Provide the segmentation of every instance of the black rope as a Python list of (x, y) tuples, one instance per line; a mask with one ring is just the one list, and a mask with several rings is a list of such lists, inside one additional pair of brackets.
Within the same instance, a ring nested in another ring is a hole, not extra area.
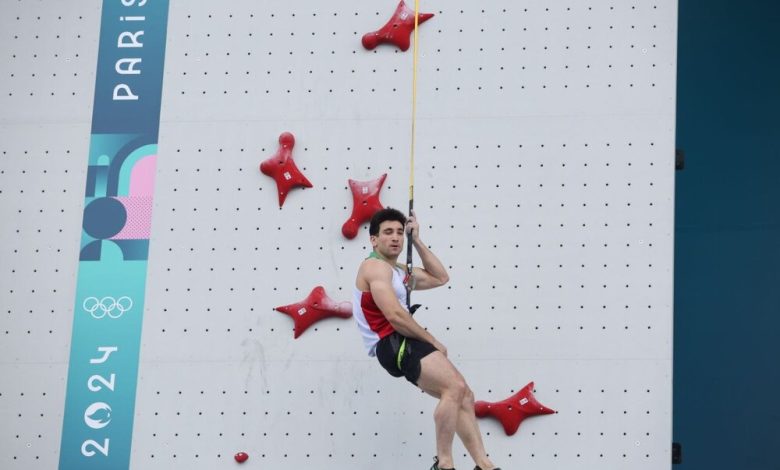
[[(406, 262), (407, 276), (407, 282), (405, 283), (406, 295), (406, 301), (409, 312), (413, 315), (421, 305), (419, 304), (411, 305), (411, 293), (414, 284), (413, 265), (413, 234), (411, 228), (407, 234), (407, 258)], [(413, 212), (413, 199), (409, 199), (409, 217), (411, 217)]]

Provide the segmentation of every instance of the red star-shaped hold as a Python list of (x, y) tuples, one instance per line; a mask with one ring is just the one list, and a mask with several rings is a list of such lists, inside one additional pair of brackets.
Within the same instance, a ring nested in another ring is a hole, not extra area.
[(337, 302), (327, 296), (326, 292), (322, 286), (317, 286), (311, 292), (303, 301), (288, 305), (274, 308), (276, 310), (290, 316), (294, 322), (294, 338), (298, 338), (305, 330), (313, 324), (325, 318), (332, 317), (348, 318), (352, 316), (352, 307), (350, 301)]
[(357, 234), (360, 225), (371, 218), (375, 213), (384, 208), (379, 200), (379, 193), (386, 178), (387, 174), (384, 174), (377, 179), (370, 181), (356, 181), (349, 179), (348, 183), (353, 195), (353, 208), (351, 216), (342, 226), (342, 232), (345, 237), (352, 240)]
[(300, 171), (297, 167), (292, 157), (292, 152), (295, 142), (293, 134), (285, 132), (280, 135), (279, 140), (280, 146), (278, 151), (272, 156), (260, 164), (260, 171), (276, 180), (280, 207), (282, 207), (287, 195), (292, 188), (297, 187), (313, 187), (309, 181)]
[(536, 415), (553, 414), (556, 412), (546, 407), (538, 402), (534, 396), (532, 391), (535, 383), (531, 382), (522, 389), (510, 397), (502, 401), (493, 403), (481, 401), (475, 403), (475, 415), (480, 418), (488, 416), (498, 419), (502, 424), (507, 435), (513, 435), (518, 429), (521, 423), (525, 418)]
[[(369, 50), (373, 49), (380, 44), (385, 43), (393, 44), (403, 51), (406, 51), (410, 45), (410, 36), (414, 30), (415, 24), (415, 13), (414, 9), (408, 7), (402, 0), (399, 4), (390, 20), (379, 30), (365, 34), (362, 38), (362, 43), (365, 48)], [(418, 26), (434, 16), (432, 13), (418, 13)]]

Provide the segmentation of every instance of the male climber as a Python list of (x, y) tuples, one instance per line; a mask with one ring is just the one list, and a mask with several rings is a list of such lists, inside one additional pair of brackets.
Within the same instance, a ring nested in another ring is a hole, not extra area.
[[(416, 290), (428, 289), (444, 285), (449, 279), (445, 268), (439, 260), (420, 239), (419, 226), (413, 214), (408, 220), (399, 210), (388, 208), (377, 212), (371, 219), (369, 233), (373, 251), (361, 264), (358, 271), (353, 300), (353, 312), (369, 355), (377, 357), (381, 365), (394, 377), (404, 377), (430, 395), (440, 400), (434, 411), (437, 454), (432, 470), (446, 470), (454, 468), (452, 444), (456, 432), (476, 464), (475, 470), (501, 470), (494, 466), (486, 454), (474, 412), (474, 396), (461, 374), (448, 359), (446, 348), (414, 320), (406, 306), (406, 282)], [(407, 275), (405, 266), (396, 263), (404, 247), (405, 232), (411, 232), (414, 247), (422, 260), (422, 268), (413, 268), (411, 277)]]

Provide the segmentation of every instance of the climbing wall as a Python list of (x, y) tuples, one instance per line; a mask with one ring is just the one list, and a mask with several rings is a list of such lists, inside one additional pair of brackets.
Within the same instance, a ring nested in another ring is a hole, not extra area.
[[(351, 241), (341, 231), (353, 208), (347, 180), (368, 181), (387, 175), (379, 197), (384, 205), (405, 209), (408, 195), (412, 68), (412, 54), (385, 44), (366, 51), (360, 37), (383, 26), (398, 4), (385, 0), (337, 3), (264, 1), (171, 1), (168, 19), (156, 184), (130, 465), (134, 469), (235, 469), (234, 454), (242, 450), (250, 456), (243, 468), (295, 467), (364, 469), (427, 468), (435, 452), (432, 413), (436, 401), (385, 373), (375, 360), (366, 356), (353, 320), (333, 318), (314, 324), (295, 340), (292, 319), (273, 308), (298, 302), (320, 285), (335, 302), (351, 299), (356, 267), (371, 249), (365, 224)], [(655, 469), (671, 466), (672, 260), (676, 25), (677, 1), (582, 2), (427, 0), (420, 9), (436, 15), (420, 27), (415, 192), (422, 238), (447, 266), (452, 280), (444, 288), (414, 294), (423, 307), (414, 317), (445, 344), (479, 400), (502, 401), (533, 380), (537, 399), (558, 413), (526, 420), (512, 437), (494, 420), (480, 420), (489, 454), (502, 468)], [(55, 468), (59, 459), (73, 315), (76, 276), (102, 2), (3, 2), (0, 57), (7, 65), (0, 76), (0, 307), (0, 374), (0, 468)], [(258, 170), (259, 164), (277, 152), (283, 131), (296, 136), (291, 156), (313, 187), (292, 189), (280, 208), (275, 181)], [(457, 444), (457, 467), (471, 468), (464, 449)]]

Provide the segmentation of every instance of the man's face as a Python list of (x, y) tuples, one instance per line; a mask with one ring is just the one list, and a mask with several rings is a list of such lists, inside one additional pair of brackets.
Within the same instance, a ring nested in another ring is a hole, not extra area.
[(374, 250), (383, 256), (389, 258), (397, 258), (403, 250), (404, 240), (404, 227), (399, 221), (385, 221), (380, 224), (378, 235), (371, 236), (371, 242)]

